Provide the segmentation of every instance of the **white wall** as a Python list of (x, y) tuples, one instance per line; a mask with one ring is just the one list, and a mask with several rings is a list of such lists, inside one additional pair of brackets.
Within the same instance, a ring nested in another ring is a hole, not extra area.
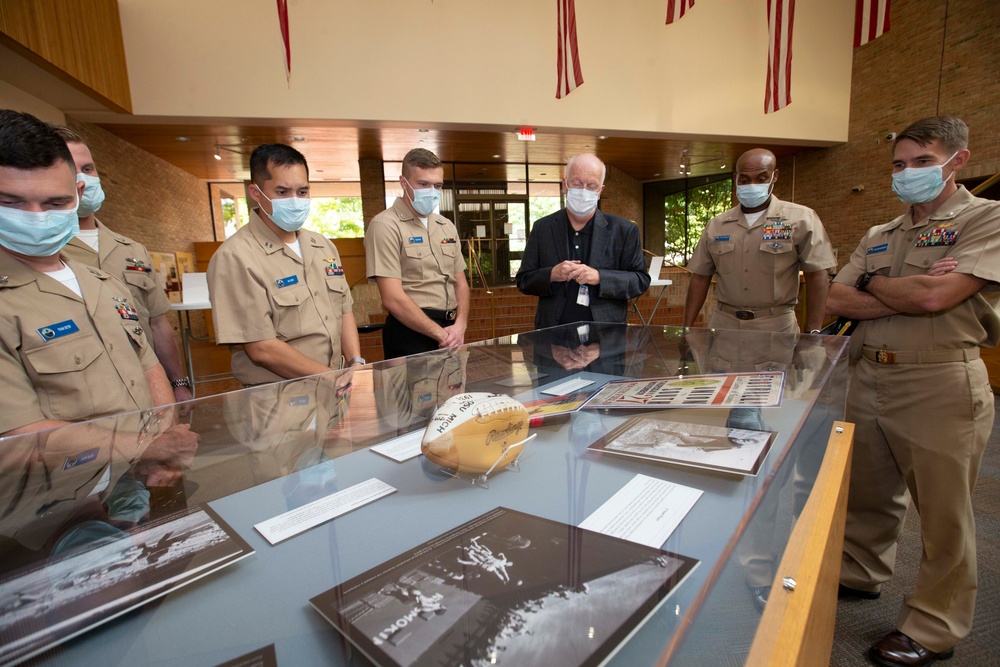
[(63, 112), (51, 105), (0, 79), (0, 108), (13, 110), (25, 113), (29, 113), (44, 121), (65, 124), (65, 116)]
[(576, 0), (576, 12), (584, 85), (562, 100), (555, 100), (556, 2), (545, 0), (289, 0), (293, 76), (286, 82), (275, 4), (272, 0), (119, 0), (135, 114), (173, 117), (274, 118), (469, 124), (705, 135), (718, 138), (765, 138), (773, 141), (838, 142), (847, 139), (852, 58), (853, 2), (847, 0), (798, 1), (794, 26), (792, 106), (765, 117), (763, 103), (767, 56), (766, 0), (701, 0), (678, 24), (664, 25), (666, 0)]

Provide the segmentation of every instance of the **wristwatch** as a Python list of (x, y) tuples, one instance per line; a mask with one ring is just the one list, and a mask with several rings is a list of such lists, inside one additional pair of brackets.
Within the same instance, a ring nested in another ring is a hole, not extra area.
[(366, 360), (359, 356), (358, 357), (354, 357), (349, 360), (348, 360), (347, 364), (350, 365), (356, 363), (360, 363), (358, 364), (364, 365), (366, 364)]
[(875, 273), (868, 272), (861, 274), (858, 279), (855, 286), (858, 290), (863, 291), (867, 291), (867, 286), (874, 275), (876, 275)]
[(191, 388), (192, 384), (190, 378), (186, 377), (182, 377), (170, 381), (170, 385), (174, 388), (184, 387)]
[(814, 335), (816, 334), (820, 334), (822, 330), (818, 329), (811, 329), (809, 333)]

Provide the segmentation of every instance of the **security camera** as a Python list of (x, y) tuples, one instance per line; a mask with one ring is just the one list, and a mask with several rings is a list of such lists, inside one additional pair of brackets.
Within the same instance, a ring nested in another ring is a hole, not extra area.
[(888, 132), (885, 136), (885, 140), (889, 142), (894, 141), (897, 137), (897, 133), (895, 132)]

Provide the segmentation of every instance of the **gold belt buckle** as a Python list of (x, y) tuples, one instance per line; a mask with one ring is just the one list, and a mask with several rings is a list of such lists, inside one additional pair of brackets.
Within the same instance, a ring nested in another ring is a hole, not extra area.
[(896, 356), (894, 351), (884, 350), (878, 349), (875, 354), (877, 362), (881, 364), (894, 364), (896, 361)]

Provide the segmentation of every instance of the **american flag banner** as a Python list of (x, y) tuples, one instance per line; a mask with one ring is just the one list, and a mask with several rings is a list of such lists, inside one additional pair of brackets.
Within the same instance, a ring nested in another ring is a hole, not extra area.
[(670, 24), (681, 19), (685, 14), (685, 12), (693, 7), (695, 3), (695, 0), (668, 0), (667, 5), (666, 24)]
[(765, 114), (777, 111), (791, 103), (791, 91), (792, 40), (795, 0), (767, 0), (768, 25), (769, 35), (768, 64), (765, 97)]
[(580, 62), (577, 42), (574, 0), (557, 0), (558, 34), (557, 85), (556, 99), (562, 98), (584, 83)]
[(890, 0), (856, 0), (856, 18), (854, 36), (854, 47), (859, 47), (879, 37), (890, 30)]
[(288, 15), (287, 0), (277, 0), (277, 8), (279, 20), (279, 24), (285, 55), (286, 79), (290, 82), (291, 59), (288, 20)]

